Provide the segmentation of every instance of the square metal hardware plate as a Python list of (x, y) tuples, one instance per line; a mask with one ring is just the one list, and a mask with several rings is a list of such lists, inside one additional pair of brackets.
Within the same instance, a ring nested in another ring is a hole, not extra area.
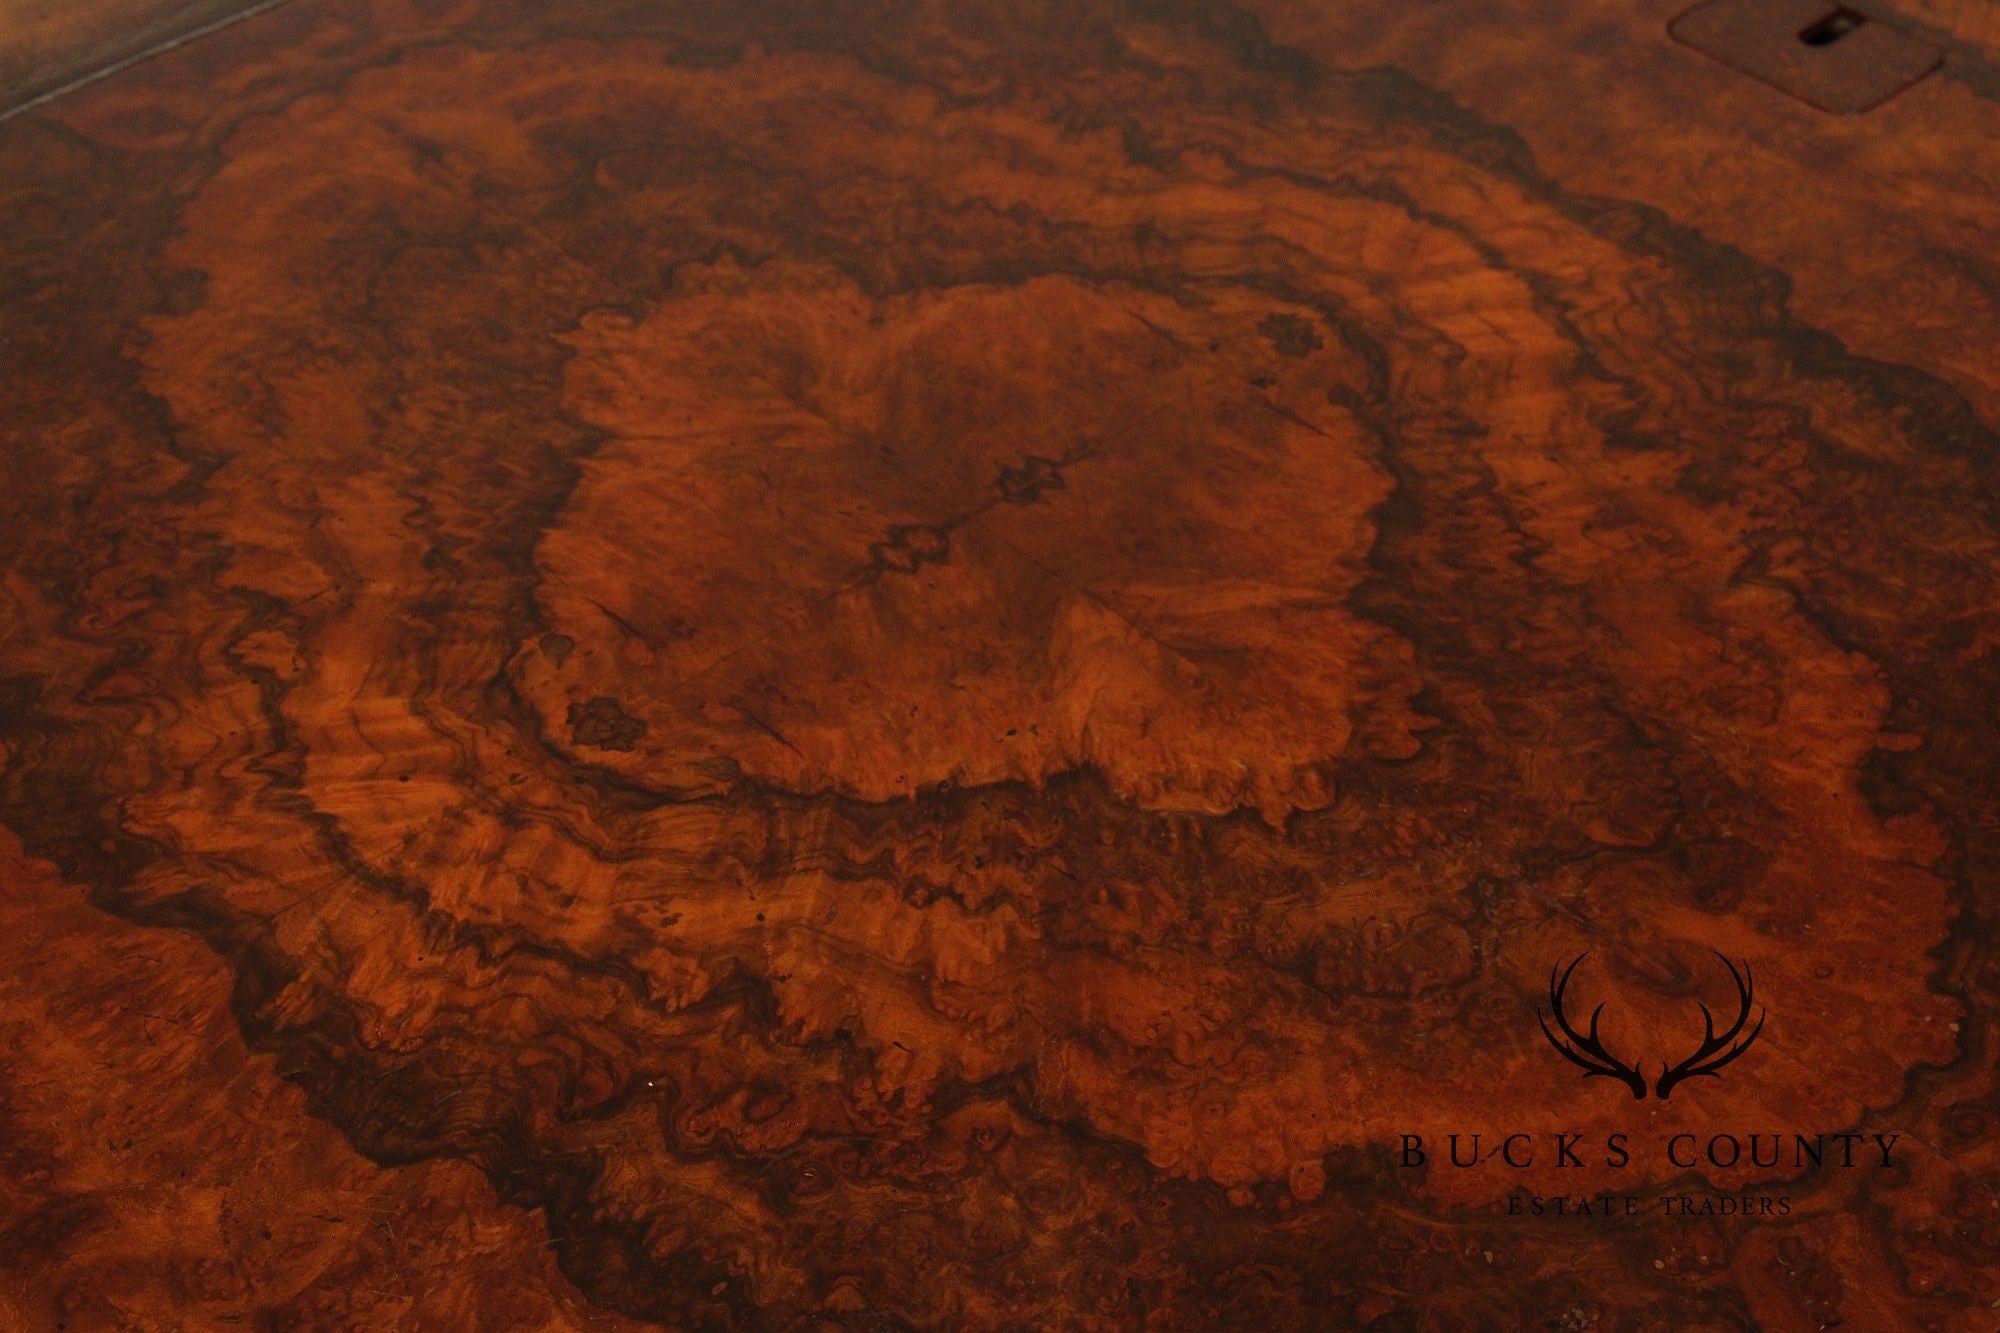
[(1943, 55), (1936, 47), (1868, 13), (1824, 0), (1709, 0), (1675, 19), (1668, 29), (1677, 41), (1825, 111), (1848, 114), (1867, 110), (1919, 81), (1938, 67)]

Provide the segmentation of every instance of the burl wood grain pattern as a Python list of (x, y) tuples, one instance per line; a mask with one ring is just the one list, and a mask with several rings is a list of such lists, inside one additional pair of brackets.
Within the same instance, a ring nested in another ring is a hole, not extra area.
[[(1994, 1328), (2000, 1300), (2000, 1117), (1993, 1060), (2000, 680), (1999, 86), (1976, 26), (1912, 12), (1951, 51), (1945, 71), (1863, 119), (1830, 120), (1671, 43), (1668, 8), (1123, 4), (541, 4), (317, 0), (266, 14), (1, 126), (1, 584), (0, 1301), (23, 1328)], [(1400, 1167), (1399, 1134), (1901, 1132), (1893, 1171), (1675, 1170), (1654, 1151), (1534, 1182), (1545, 1192), (1786, 1192), (1788, 1217), (1507, 1218), (1511, 1173)], [(1693, 1044), (1721, 953), (1753, 964), (1769, 1029), (1726, 1076), (1644, 1104), (1556, 1060), (1533, 1020), (1551, 962), (1588, 950), (1586, 1001), (1649, 1067)]]

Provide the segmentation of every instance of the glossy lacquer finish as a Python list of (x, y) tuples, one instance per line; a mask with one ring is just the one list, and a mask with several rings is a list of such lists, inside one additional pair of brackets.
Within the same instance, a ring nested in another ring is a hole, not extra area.
[[(2000, 74), (1981, 6), (1912, 6), (1895, 21), (1945, 54), (1943, 69), (1862, 116), (1830, 116), (1675, 42), (1672, 4), (535, 4), (294, 0), (0, 125), (0, 606), (0, 1305), (21, 1328), (1992, 1329), (2000, 1312), (2000, 1119), (1994, 1073), (2000, 668)], [(1583, 953), (1568, 1012), (1651, 1079), (1734, 1014), (1727, 962), (1751, 970), (1764, 1029), (1726, 1069), (1645, 1099), (1563, 1062), (1539, 1027), (1551, 968)], [(1891, 1167), (1675, 1166), (1662, 1144), (1772, 1133), (1898, 1135)], [(1636, 1197), (1632, 1217), (1510, 1216), (1525, 1194)], [(1751, 1216), (1666, 1212), (1679, 1198), (1752, 1198)], [(1483, 1134), (1479, 1168), (1449, 1166), (1448, 1132)], [(1532, 1170), (1495, 1157), (1511, 1132), (1538, 1136)], [(1555, 1132), (1600, 1146), (1557, 1170)]]

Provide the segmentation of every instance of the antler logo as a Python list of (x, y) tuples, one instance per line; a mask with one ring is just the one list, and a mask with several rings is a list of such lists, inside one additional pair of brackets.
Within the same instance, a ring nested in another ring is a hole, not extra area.
[[(1587, 1034), (1578, 1032), (1565, 1014), (1564, 1001), (1571, 977), (1588, 952), (1573, 960), (1566, 968), (1551, 968), (1549, 1001), (1557, 1031), (1550, 1028), (1550, 1015), (1537, 1010), (1543, 1033), (1553, 1047), (1566, 1059), (1585, 1070), (1584, 1077), (1612, 1077), (1623, 1083), (1637, 1101), (1646, 1097), (1646, 1080), (1636, 1064), (1627, 1064), (1608, 1051), (1599, 1038), (1599, 1020), (1605, 1006), (1600, 1003), (1590, 1016)], [(1673, 1089), (1688, 1078), (1717, 1076), (1717, 1071), (1743, 1054), (1760, 1034), (1767, 1011), (1760, 1009), (1754, 1026), (1744, 1035), (1753, 1003), (1751, 971), (1747, 960), (1741, 972), (1718, 950), (1717, 955), (1728, 969), (1738, 994), (1739, 1013), (1726, 1031), (1717, 1034), (1714, 1013), (1701, 1003), (1706, 1035), (1698, 1048), (1680, 1063), (1669, 1066), (1662, 1062), (1662, 1072), (1654, 1084), (1654, 1092), (1662, 1101), (1669, 1098)]]

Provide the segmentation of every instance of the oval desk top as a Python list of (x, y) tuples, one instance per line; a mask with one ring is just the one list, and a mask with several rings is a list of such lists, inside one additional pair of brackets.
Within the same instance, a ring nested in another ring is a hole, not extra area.
[(292, 0), (120, 68), (0, 121), (0, 1312), (30, 1329), (1990, 1329), (2000, 1320), (2000, 318), (2000, 28), (1982, 4), (1911, 0), (1858, 12), (1555, 0), (1373, 3)]

